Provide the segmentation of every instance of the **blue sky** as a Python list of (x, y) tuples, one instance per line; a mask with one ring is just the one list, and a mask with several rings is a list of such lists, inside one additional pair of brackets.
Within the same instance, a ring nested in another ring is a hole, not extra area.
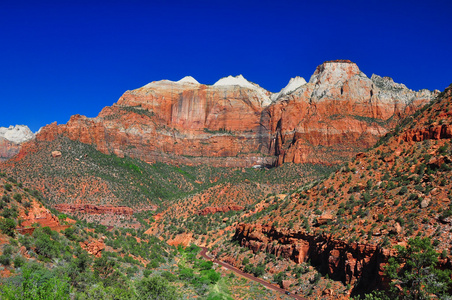
[(277, 92), (287, 84), (290, 78), (299, 75), (308, 80), (318, 65), (327, 60), (349, 59), (357, 63), (361, 70), (370, 77), (373, 73), (383, 76), (388, 76), (412, 89), (443, 89), (452, 83), (452, 27), (450, 16), (452, 1), (344, 1), (261, 0), (257, 1), (163, 1), (114, 1), (57, 1), (43, 0), (39, 1), (1, 0), (0, 5), (0, 81), (1, 95), (0, 126), (26, 124), (34, 131), (51, 122), (66, 123), (71, 115), (80, 114), (94, 118), (104, 106), (112, 105), (127, 90), (138, 88), (149, 82), (162, 79), (178, 80), (186, 75), (193, 75), (200, 83), (212, 84), (222, 77), (241, 74), (246, 78), (273, 92)]

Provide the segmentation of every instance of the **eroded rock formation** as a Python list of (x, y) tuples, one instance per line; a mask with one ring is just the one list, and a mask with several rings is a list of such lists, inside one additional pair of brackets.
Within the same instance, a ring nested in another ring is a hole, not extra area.
[(21, 146), (4, 138), (0, 137), (0, 161), (3, 161), (8, 159), (19, 153)]
[(105, 237), (101, 237), (100, 239), (92, 239), (88, 241), (80, 242), (79, 243), (82, 249), (86, 250), (88, 253), (98, 258), (102, 257), (102, 252), (105, 248), (106, 246), (104, 242)]
[(419, 128), (411, 129), (404, 131), (401, 135), (399, 139), (408, 142), (419, 142), (431, 139), (435, 140), (444, 139), (448, 139), (452, 138), (452, 124), (444, 124), (442, 125), (431, 125), (423, 128)]
[(59, 212), (68, 213), (77, 213), (77, 212), (89, 214), (104, 214), (121, 215), (132, 216), (134, 212), (132, 208), (124, 206), (99, 205), (84, 204), (58, 204), (54, 206)]
[(360, 71), (357, 65), (349, 61), (333, 61), (324, 63), (318, 67), (308, 83), (301, 86), (290, 94), (279, 97), (275, 103), (266, 109), (270, 116), (271, 130), (275, 143), (275, 153), (278, 157), (277, 165), (287, 162), (302, 163), (306, 162), (317, 163), (334, 163), (351, 156), (355, 153), (371, 146), (390, 129), (394, 127), (397, 120), (410, 114), (433, 98), (436, 93), (425, 90), (417, 92), (408, 89), (402, 84), (395, 83), (391, 78), (374, 75), (370, 78)]
[(270, 225), (248, 224), (241, 223), (237, 225), (234, 239), (238, 240), (242, 246), (250, 248), (254, 252), (264, 251), (286, 259), (290, 259), (298, 263), (306, 262), (309, 259), (312, 265), (317, 266), (322, 273), (326, 273), (330, 278), (354, 285), (359, 278), (359, 284), (355, 289), (371, 289), (378, 286), (381, 286), (384, 282), (383, 276), (384, 272), (383, 268), (391, 254), (391, 252), (375, 245), (354, 243), (350, 243), (340, 240), (336, 240), (327, 235), (314, 235), (307, 232), (276, 228)]
[(203, 209), (198, 212), (198, 215), (202, 215), (204, 216), (209, 214), (213, 214), (219, 212), (227, 212), (232, 210), (233, 211), (240, 211), (244, 209), (244, 207), (239, 205), (225, 205), (227, 206), (213, 207), (207, 207)]
[(191, 165), (203, 164), (232, 167), (249, 167), (259, 165), (279, 165), (286, 162), (332, 164), (349, 157), (375, 143), (377, 139), (395, 125), (398, 119), (411, 113), (434, 97), (435, 93), (425, 90), (414, 92), (388, 78), (374, 75), (370, 78), (360, 71), (357, 65), (349, 61), (333, 61), (324, 63), (318, 67), (308, 83), (301, 77), (293, 78), (287, 86), (278, 93), (273, 94), (239, 76), (223, 78), (211, 86), (200, 84), (190, 76), (177, 82), (165, 80), (150, 83), (136, 90), (128, 91), (111, 107), (105, 107), (95, 119), (78, 115), (72, 116), (67, 124), (61, 125), (54, 123), (43, 128), (37, 136), (38, 141), (53, 140), (59, 135), (93, 145), (101, 152), (121, 156), (125, 155), (151, 162), (181, 163)]

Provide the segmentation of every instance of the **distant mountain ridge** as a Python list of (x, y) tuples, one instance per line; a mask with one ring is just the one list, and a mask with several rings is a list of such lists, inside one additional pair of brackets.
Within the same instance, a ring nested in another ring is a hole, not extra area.
[(37, 137), (37, 141), (50, 141), (60, 135), (92, 145), (102, 153), (133, 157), (149, 162), (159, 162), (194, 165), (201, 164), (231, 167), (249, 167), (259, 165), (279, 165), (285, 162), (335, 164), (370, 146), (396, 124), (397, 119), (408, 115), (432, 99), (436, 93), (425, 90), (415, 92), (385, 77), (374, 76), (370, 79), (360, 71), (357, 65), (349, 61), (329, 61), (319, 66), (308, 83), (301, 76), (293, 79), (278, 93), (272, 93), (240, 76), (222, 78), (212, 86), (200, 84), (192, 77), (188, 76), (177, 82), (166, 80), (152, 82), (140, 88), (125, 92), (115, 104), (104, 108), (96, 118), (73, 115), (67, 124), (59, 125), (55, 123), (43, 127)]

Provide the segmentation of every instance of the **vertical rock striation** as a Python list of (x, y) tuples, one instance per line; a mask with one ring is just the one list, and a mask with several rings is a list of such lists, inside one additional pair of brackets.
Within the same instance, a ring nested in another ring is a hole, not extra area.
[(436, 93), (425, 90), (414, 92), (386, 77), (373, 76), (369, 79), (352, 61), (328, 61), (317, 67), (309, 82), (300, 77), (293, 78), (279, 93), (272, 94), (259, 86), (248, 81), (242, 76), (222, 78), (212, 86), (200, 84), (190, 76), (176, 82), (165, 80), (150, 83), (136, 90), (128, 91), (112, 106), (104, 108), (96, 118), (75, 115), (64, 125), (51, 124), (43, 128), (38, 135), (37, 140), (52, 140), (61, 135), (95, 146), (100, 152), (122, 156), (126, 155), (151, 162), (179, 163), (192, 165), (203, 164), (232, 167), (249, 167), (257, 165), (279, 165), (286, 162), (334, 164), (353, 155), (374, 144), (379, 137), (395, 126), (398, 119), (407, 115), (432, 99)]

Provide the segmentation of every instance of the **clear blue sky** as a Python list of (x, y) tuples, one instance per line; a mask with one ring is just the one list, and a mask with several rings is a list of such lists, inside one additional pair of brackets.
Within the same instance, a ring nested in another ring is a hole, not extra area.
[(126, 90), (138, 88), (149, 82), (162, 79), (178, 80), (186, 75), (192, 75), (201, 83), (212, 84), (223, 76), (243, 74), (245, 78), (273, 92), (277, 92), (286, 85), (290, 78), (299, 75), (308, 80), (318, 65), (327, 60), (349, 59), (357, 63), (361, 70), (370, 77), (374, 73), (383, 76), (388, 76), (412, 89), (445, 89), (452, 81), (452, 1), (384, 1), (322, 1), (282, 0), (237, 1), (233, 0), (187, 1), (114, 1), (64, 1), (41, 1), (0, 0), (0, 126), (26, 124), (34, 131), (51, 122), (66, 123), (71, 115), (78, 114), (95, 117), (104, 106), (112, 105)]

